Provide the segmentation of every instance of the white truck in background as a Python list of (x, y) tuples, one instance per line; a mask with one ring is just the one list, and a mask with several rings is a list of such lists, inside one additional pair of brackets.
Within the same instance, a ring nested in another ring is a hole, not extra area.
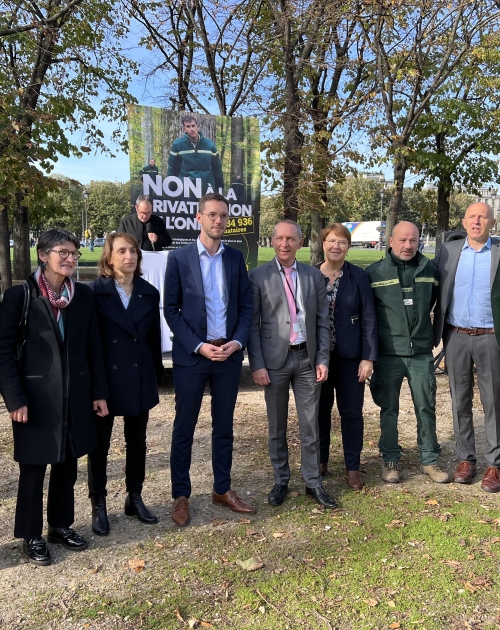
[(366, 222), (344, 222), (343, 225), (348, 229), (351, 234), (351, 246), (361, 246), (365, 248), (374, 248), (379, 246), (381, 232), (384, 246), (385, 244), (385, 229), (386, 225), (385, 221), (370, 221)]

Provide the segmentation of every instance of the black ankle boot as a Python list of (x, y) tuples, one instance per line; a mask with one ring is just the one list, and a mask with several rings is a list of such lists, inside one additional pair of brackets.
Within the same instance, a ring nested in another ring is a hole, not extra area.
[(106, 499), (104, 495), (91, 496), (92, 512), (92, 529), (93, 533), (99, 536), (106, 536), (110, 533), (110, 529), (106, 507)]
[(140, 493), (134, 492), (129, 492), (125, 501), (125, 506), (124, 511), (127, 516), (132, 516), (136, 515), (139, 521), (146, 524), (154, 524), (158, 523), (157, 517), (149, 511), (147, 507), (144, 504)]

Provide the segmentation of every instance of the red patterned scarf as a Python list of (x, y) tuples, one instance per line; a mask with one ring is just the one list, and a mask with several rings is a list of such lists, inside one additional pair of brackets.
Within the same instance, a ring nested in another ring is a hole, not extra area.
[(61, 286), (59, 295), (54, 292), (50, 286), (42, 270), (39, 268), (35, 273), (35, 278), (43, 296), (49, 299), (52, 309), (63, 338), (64, 340), (64, 328), (61, 310), (69, 305), (74, 295), (74, 280), (70, 277), (66, 278), (63, 282)]

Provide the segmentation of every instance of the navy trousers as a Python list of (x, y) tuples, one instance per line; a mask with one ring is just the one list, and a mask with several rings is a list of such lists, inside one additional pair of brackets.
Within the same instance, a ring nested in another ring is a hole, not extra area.
[(319, 407), (318, 417), (320, 444), (320, 463), (327, 463), (329, 458), (331, 423), (331, 416), (336, 392), (337, 400), (337, 406), (341, 421), (341, 430), (345, 463), (346, 469), (352, 471), (359, 470), (360, 462), (360, 454), (363, 447), (363, 436), (364, 426), (362, 413), (364, 398), (365, 383), (358, 382), (358, 369), (361, 359), (342, 358), (335, 350), (331, 352), (328, 380), (322, 384)]
[(231, 487), (230, 475), (232, 463), (233, 439), (233, 415), (236, 402), (241, 371), (241, 363), (228, 358), (225, 362), (214, 362), (202, 357), (195, 366), (182, 366), (173, 364), (173, 372), (176, 413), (173, 427), (170, 462), (172, 487), (172, 497), (175, 499), (181, 496), (189, 497), (191, 493), (190, 469), (193, 439), (205, 388), (208, 382), (210, 388), (212, 424), (212, 466), (214, 478), (214, 491), (219, 494), (225, 494)]

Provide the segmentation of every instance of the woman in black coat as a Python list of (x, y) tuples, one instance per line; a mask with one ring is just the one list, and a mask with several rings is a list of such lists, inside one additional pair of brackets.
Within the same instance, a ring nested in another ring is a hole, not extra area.
[(25, 343), (20, 361), (15, 359), (25, 298), (25, 288), (21, 285), (7, 289), (0, 305), (0, 390), (13, 423), (14, 443), (14, 458), (19, 464), (20, 472), (14, 532), (15, 537), (24, 539), (23, 552), (30, 562), (37, 565), (51, 564), (50, 553), (42, 536), (43, 520), (43, 485), (47, 464), (51, 464), (47, 504), (48, 542), (61, 544), (71, 550), (84, 550), (89, 544), (69, 526), (74, 522), (74, 486), (77, 476), (77, 459), (92, 450), (96, 445), (94, 409), (100, 417), (107, 414), (107, 389), (96, 315), (91, 292), (86, 286), (73, 282), (72, 277), (79, 256), (79, 240), (67, 230), (57, 229), (42, 233), (37, 245), (40, 268), (27, 280), (29, 303)]
[(124, 416), (124, 431), (126, 446), (126, 464), (125, 477), (127, 496), (125, 503), (125, 515), (136, 516), (143, 523), (157, 523), (157, 519), (144, 505), (141, 495), (145, 474), (146, 450), (146, 430), (150, 409), (159, 403), (157, 381), (161, 381), (163, 370), (161, 350), (160, 314), (159, 306), (160, 297), (157, 289), (140, 277), (142, 253), (135, 238), (131, 235), (123, 233), (114, 233), (107, 236), (99, 266), (98, 277), (90, 286), (94, 294), (109, 390), (109, 416), (98, 422), (97, 429), (98, 446), (88, 457), (89, 494), (92, 504), (92, 529), (96, 535), (104, 536), (109, 534), (109, 524), (106, 508), (106, 468), (112, 430), (115, 416)]
[(378, 341), (374, 298), (367, 275), (363, 270), (344, 260), (352, 241), (349, 230), (339, 222), (326, 227), (322, 232), (325, 262), (317, 265), (324, 277), (330, 308), (330, 360), (328, 380), (322, 384), (318, 416), (320, 443), (320, 474), (327, 475), (329, 454), (332, 410), (336, 392), (338, 409), (340, 415), (343, 446), (348, 486), (356, 490), (361, 490), (364, 484), (360, 472), (360, 455), (363, 445), (363, 434), (364, 426), (362, 413), (364, 398), (365, 380), (371, 376), (374, 362), (378, 357)]

